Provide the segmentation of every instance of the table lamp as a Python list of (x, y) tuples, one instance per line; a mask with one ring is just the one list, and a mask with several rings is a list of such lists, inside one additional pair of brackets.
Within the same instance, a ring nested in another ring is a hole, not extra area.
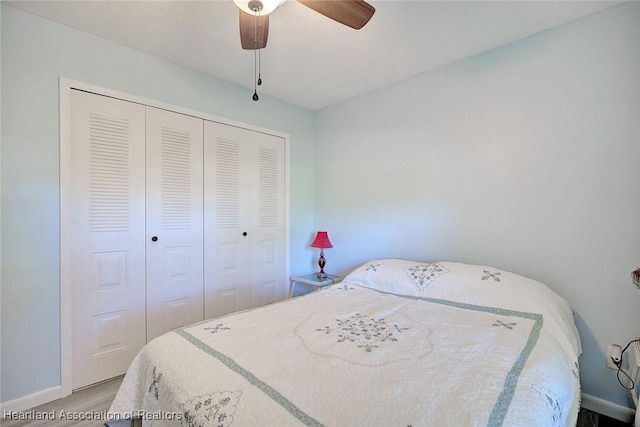
[(326, 264), (326, 260), (324, 257), (323, 249), (328, 248), (332, 248), (333, 246), (329, 240), (328, 235), (326, 231), (318, 231), (316, 236), (314, 240), (310, 246), (316, 248), (321, 248), (320, 257), (318, 263), (320, 270), (317, 274), (317, 279), (323, 279), (328, 277), (324, 271), (324, 267)]

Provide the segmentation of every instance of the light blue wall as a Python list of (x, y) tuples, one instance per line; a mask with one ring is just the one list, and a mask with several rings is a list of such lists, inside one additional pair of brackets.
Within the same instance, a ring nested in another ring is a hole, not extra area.
[(632, 2), (327, 108), (318, 113), (316, 140), (316, 227), (328, 230), (335, 248), (326, 251), (328, 272), (344, 273), (370, 258), (399, 257), (422, 260), (449, 260), (491, 265), (528, 276), (547, 284), (573, 305), (585, 351), (580, 360), (583, 392), (627, 407), (632, 404), (616, 380), (615, 371), (604, 368), (607, 343), (625, 344), (640, 333), (640, 293), (633, 285), (629, 274), (640, 262), (640, 3)]
[(313, 150), (314, 136), (313, 113), (263, 95), (258, 103), (251, 101), (251, 91), (159, 59), (2, 5), (1, 9), (2, 95), (2, 282), (1, 401), (8, 401), (60, 384), (60, 360), (59, 263), (60, 259), (58, 77), (62, 76), (111, 89), (284, 132), (290, 134), (291, 254), (291, 270), (293, 274), (306, 273), (310, 266), (308, 248), (309, 233), (313, 231)]

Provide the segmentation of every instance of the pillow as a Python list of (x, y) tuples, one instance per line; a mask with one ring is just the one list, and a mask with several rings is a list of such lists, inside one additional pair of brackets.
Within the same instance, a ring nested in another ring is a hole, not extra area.
[(346, 276), (342, 281), (345, 282), (382, 291), (408, 295), (416, 295), (421, 293), (434, 281), (439, 277), (449, 272), (448, 268), (442, 263), (427, 263), (397, 259), (382, 259), (367, 262)]

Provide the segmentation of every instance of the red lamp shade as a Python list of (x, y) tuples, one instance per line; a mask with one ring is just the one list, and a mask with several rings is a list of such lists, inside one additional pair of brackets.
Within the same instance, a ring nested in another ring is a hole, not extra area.
[(328, 235), (326, 231), (318, 231), (315, 240), (311, 243), (311, 247), (324, 249), (325, 248), (332, 248), (333, 246), (330, 241), (328, 237)]

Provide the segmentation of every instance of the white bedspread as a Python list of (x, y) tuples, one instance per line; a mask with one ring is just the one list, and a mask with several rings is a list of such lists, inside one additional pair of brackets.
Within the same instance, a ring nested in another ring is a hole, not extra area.
[(277, 426), (300, 425), (354, 426), (575, 426), (579, 404), (579, 340), (568, 303), (542, 284), (495, 268), (443, 262), (429, 264), (397, 260), (382, 260), (366, 263), (340, 283), (309, 295), (185, 327), (166, 334), (150, 342), (134, 360), (109, 411), (115, 413), (142, 416), (144, 425), (227, 426)]

